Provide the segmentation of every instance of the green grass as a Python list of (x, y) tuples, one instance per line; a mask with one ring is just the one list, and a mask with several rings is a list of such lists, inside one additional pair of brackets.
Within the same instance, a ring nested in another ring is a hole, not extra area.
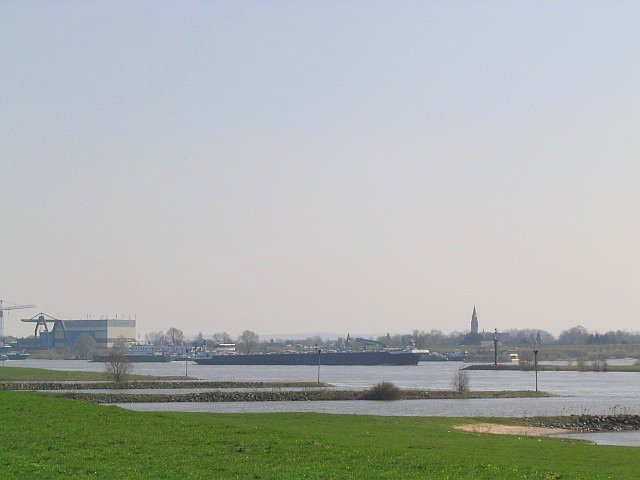
[[(591, 344), (587, 345), (540, 345), (539, 348), (538, 360), (565, 360), (570, 359), (574, 360), (581, 358), (588, 360), (607, 358), (624, 358), (629, 357), (636, 358), (640, 358), (640, 345), (630, 344)], [(525, 350), (522, 346), (520, 350)], [(532, 350), (533, 346), (528, 349)]]
[[(22, 367), (0, 366), (0, 381), (105, 381), (109, 380), (109, 375), (105, 372), (85, 372), (63, 371), (33, 368)], [(160, 378), (141, 375), (130, 375), (134, 379), (155, 379)]]
[[(640, 365), (605, 365), (607, 366), (586, 364), (581, 366), (577, 365), (542, 365), (538, 364), (538, 371), (555, 372), (563, 371), (582, 372), (636, 372), (640, 372)], [(524, 371), (534, 371), (535, 367), (532, 363), (522, 364), (475, 364), (465, 367), (464, 370), (474, 371), (483, 370)]]
[[(538, 357), (538, 361), (570, 360), (576, 360), (580, 358), (587, 360), (592, 360), (606, 358), (640, 358), (640, 345), (634, 344), (595, 344), (573, 345), (543, 344), (536, 347), (539, 351)], [(474, 345), (426, 345), (430, 350), (436, 352), (449, 352), (457, 349), (463, 351), (474, 353), (481, 351), (489, 352), (493, 352), (492, 348), (488, 350), (486, 348)], [(533, 360), (533, 345), (500, 344), (499, 349), (506, 350), (518, 349), (520, 354), (521, 358), (526, 357)]]
[(226, 389), (249, 388), (258, 389), (307, 388), (332, 387), (324, 382), (319, 385), (315, 382), (259, 382), (237, 381), (206, 381), (172, 380), (135, 380), (119, 383), (108, 381), (85, 382), (81, 381), (29, 381), (25, 380), (15, 381), (0, 381), (0, 390), (84, 390), (107, 389), (145, 389), (151, 391), (155, 389), (184, 389), (191, 388)]
[(470, 421), (465, 419), (304, 414), (223, 414), (143, 413), (24, 392), (0, 392), (0, 477), (4, 479), (36, 478), (41, 479), (244, 479), (518, 479), (560, 478), (564, 479), (637, 478), (638, 449), (629, 447), (606, 447), (555, 439), (484, 435), (457, 431), (451, 426)]

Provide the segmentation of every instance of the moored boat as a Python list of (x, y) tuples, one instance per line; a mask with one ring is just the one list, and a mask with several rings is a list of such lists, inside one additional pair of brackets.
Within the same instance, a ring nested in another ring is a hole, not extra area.
[(399, 351), (321, 351), (319, 352), (267, 353), (239, 354), (216, 354), (200, 357), (194, 357), (193, 361), (201, 365), (324, 365), (348, 365), (352, 366), (361, 365), (365, 366), (384, 365), (417, 365), (420, 354), (411, 352)]
[[(125, 353), (124, 356), (127, 360), (133, 363), (158, 362), (169, 362), (173, 359), (170, 356), (160, 355), (129, 354)], [(92, 360), (94, 362), (109, 362), (109, 355), (95, 355)]]
[(437, 353), (433, 352), (435, 353), (422, 354), (420, 357), (420, 361), (427, 362), (442, 362), (447, 361), (449, 360), (447, 356)]
[(455, 350), (455, 351), (442, 354), (435, 352), (431, 352), (427, 354), (422, 354), (419, 361), (426, 362), (434, 362), (457, 361), (465, 361), (467, 357), (466, 352), (462, 352), (459, 350)]
[(30, 357), (29, 353), (14, 352), (10, 352), (6, 354), (7, 360), (25, 360)]

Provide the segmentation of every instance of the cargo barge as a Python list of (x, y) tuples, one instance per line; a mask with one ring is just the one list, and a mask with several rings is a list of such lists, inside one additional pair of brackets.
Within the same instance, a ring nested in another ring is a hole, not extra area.
[(193, 361), (201, 365), (315, 365), (354, 366), (361, 365), (365, 366), (388, 365), (400, 366), (405, 365), (417, 365), (420, 357), (418, 353), (399, 351), (322, 351), (319, 352), (273, 353), (238, 354), (221, 354), (202, 357), (193, 357)]
[[(132, 354), (126, 354), (125, 352), (124, 356), (127, 360), (133, 363), (163, 362), (168, 362), (172, 361), (172, 357), (164, 355), (154, 355)], [(104, 363), (109, 361), (109, 355), (95, 355), (92, 360), (94, 362), (100, 362)]]

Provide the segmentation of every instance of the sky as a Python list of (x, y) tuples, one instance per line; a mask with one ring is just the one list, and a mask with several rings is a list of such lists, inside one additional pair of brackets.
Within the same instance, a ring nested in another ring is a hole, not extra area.
[(202, 2), (2, 1), (0, 12), (0, 299), (17, 304), (37, 304), (37, 309), (7, 312), (5, 334), (26, 335), (33, 329), (18, 321), (42, 311), (58, 318), (135, 317), (138, 334), (177, 326), (188, 335), (226, 331), (235, 336), (247, 328), (263, 335), (284, 332), (380, 333), (438, 329), (448, 332), (468, 330), (473, 305), (477, 306), (480, 329), (539, 328), (555, 333), (579, 324), (591, 330), (640, 329), (640, 5), (639, 1), (522, 1)]

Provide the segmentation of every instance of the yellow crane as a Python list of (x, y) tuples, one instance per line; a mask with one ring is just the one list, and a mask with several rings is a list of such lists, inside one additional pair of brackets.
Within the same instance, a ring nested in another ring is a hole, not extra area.
[(3, 306), (3, 300), (0, 300), (0, 340), (4, 340), (4, 311), (22, 309), (32, 308), (36, 308), (36, 305), (19, 305)]

